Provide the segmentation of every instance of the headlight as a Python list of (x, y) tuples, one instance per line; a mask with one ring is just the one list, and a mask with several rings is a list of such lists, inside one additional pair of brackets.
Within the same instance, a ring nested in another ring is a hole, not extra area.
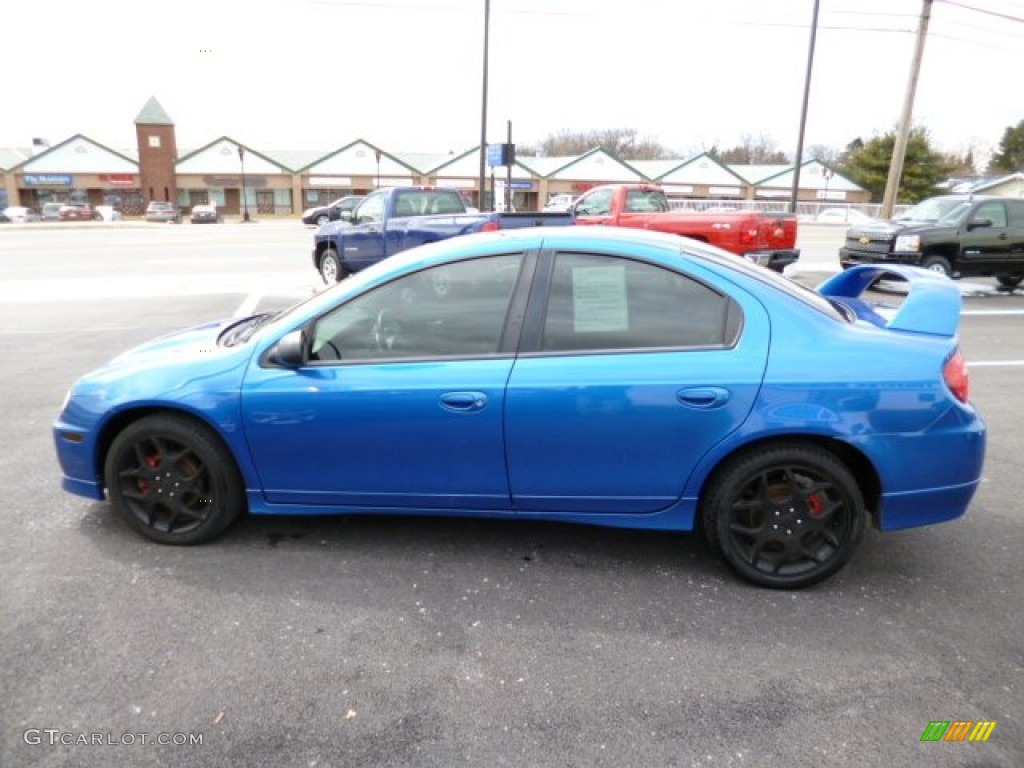
[(897, 252), (917, 252), (920, 248), (920, 235), (901, 235), (896, 237), (894, 249)]

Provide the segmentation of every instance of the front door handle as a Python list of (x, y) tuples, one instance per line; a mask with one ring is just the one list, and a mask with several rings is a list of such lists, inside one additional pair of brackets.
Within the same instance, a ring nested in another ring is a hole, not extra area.
[(711, 386), (707, 387), (696, 387), (680, 389), (677, 393), (677, 398), (684, 405), (699, 409), (712, 409), (724, 405), (730, 398), (729, 390), (719, 387)]
[(473, 412), (482, 410), (487, 404), (488, 400), (487, 396), (483, 392), (471, 391), (448, 392), (440, 396), (440, 400), (441, 406), (447, 410), (457, 412)]

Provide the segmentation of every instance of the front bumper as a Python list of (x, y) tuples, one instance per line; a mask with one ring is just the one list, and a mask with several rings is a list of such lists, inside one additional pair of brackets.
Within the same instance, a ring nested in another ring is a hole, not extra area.
[(843, 269), (866, 264), (902, 264), (916, 266), (920, 265), (920, 255), (911, 253), (866, 252), (862, 251), (855, 251), (842, 246), (839, 251), (839, 260)]

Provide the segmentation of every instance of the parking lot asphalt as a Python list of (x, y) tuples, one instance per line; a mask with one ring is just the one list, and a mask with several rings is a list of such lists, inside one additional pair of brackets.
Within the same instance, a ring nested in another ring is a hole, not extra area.
[[(0, 457), (0, 526), (0, 766), (645, 766), (1019, 766), (1024, 749), (1024, 571), (1018, 562), (1024, 522), (1017, 486), (1024, 444), (1019, 394), (1024, 368), (1024, 295), (997, 293), (989, 280), (965, 299), (961, 337), (971, 369), (972, 395), (991, 429), (984, 481), (966, 518), (940, 526), (887, 534), (870, 531), (854, 562), (826, 584), (796, 593), (767, 592), (733, 578), (697, 535), (621, 531), (555, 524), (407, 518), (245, 518), (214, 544), (172, 549), (143, 541), (110, 516), (108, 506), (61, 493), (49, 428), (74, 378), (136, 343), (178, 328), (252, 308), (283, 307), (320, 287), (309, 260), (312, 230), (290, 221), (246, 225), (0, 229), (0, 400), (5, 406), (5, 444)], [(996, 721), (987, 742), (921, 742), (930, 721)], [(816, 264), (828, 262), (827, 232), (815, 241)], [(799, 278), (813, 284), (827, 269), (814, 268)]]

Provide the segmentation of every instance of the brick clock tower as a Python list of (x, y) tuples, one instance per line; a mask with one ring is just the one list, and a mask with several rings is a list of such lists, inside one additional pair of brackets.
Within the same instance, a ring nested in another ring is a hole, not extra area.
[(135, 120), (136, 128), (139, 164), (141, 193), (145, 202), (156, 201), (168, 201), (177, 202), (178, 196), (175, 168), (177, 153), (174, 124), (155, 97), (151, 97)]

